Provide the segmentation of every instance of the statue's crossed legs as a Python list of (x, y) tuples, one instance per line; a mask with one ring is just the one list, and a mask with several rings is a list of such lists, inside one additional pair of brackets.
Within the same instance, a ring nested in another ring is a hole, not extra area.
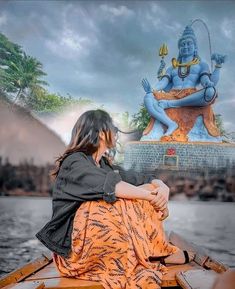
[(181, 99), (171, 100), (157, 100), (153, 101), (152, 105), (150, 105), (148, 100), (147, 99), (148, 109), (150, 115), (157, 119), (168, 127), (167, 132), (163, 135), (170, 135), (178, 128), (178, 124), (170, 119), (167, 115), (164, 109), (191, 106), (197, 106), (195, 107), (206, 106), (212, 104), (217, 96), (217, 92), (215, 88), (216, 87), (211, 86), (211, 87), (204, 88)]

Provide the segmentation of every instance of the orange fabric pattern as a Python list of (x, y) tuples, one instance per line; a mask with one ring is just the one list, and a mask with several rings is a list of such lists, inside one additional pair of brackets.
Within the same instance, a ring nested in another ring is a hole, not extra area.
[(176, 253), (179, 249), (169, 243), (164, 233), (162, 221), (159, 220), (159, 214), (148, 201), (140, 200), (136, 200), (118, 199), (113, 205), (102, 200), (84, 202), (77, 211), (75, 216), (72, 237), (72, 251), (70, 257), (66, 259), (58, 255), (54, 254), (53, 260), (62, 276), (71, 277), (87, 280), (100, 282), (105, 289), (156, 289), (160, 288), (162, 274), (167, 271), (167, 268), (158, 262), (152, 263), (148, 261), (149, 256), (164, 256)]

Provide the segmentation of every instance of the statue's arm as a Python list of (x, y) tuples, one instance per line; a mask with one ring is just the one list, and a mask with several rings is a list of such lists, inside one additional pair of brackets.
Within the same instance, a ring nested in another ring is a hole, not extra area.
[(213, 81), (216, 86), (218, 82), (220, 77), (220, 68), (216, 67), (211, 75), (211, 80)]
[(210, 76), (210, 72), (208, 64), (205, 62), (201, 62), (200, 64), (201, 68), (200, 72), (199, 79), (200, 82), (203, 87), (207, 87), (214, 86), (214, 83), (211, 81)]
[(167, 86), (172, 80), (171, 81), (172, 75), (171, 77), (172, 73), (172, 67), (169, 67), (166, 72), (165, 75), (163, 75), (160, 81), (155, 85), (154, 90), (162, 90), (166, 88)]
[(226, 55), (222, 55), (217, 53), (213, 53), (211, 59), (211, 60), (215, 61), (215, 68), (211, 75), (211, 79), (215, 84), (216, 85), (218, 83), (220, 75), (220, 70), (222, 66), (225, 62), (227, 57)]

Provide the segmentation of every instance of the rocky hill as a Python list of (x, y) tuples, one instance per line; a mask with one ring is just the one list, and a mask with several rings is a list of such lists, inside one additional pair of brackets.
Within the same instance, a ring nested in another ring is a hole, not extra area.
[(54, 163), (55, 158), (65, 150), (65, 145), (58, 135), (57, 135), (47, 127), (28, 110), (18, 105), (14, 105), (6, 99), (4, 95), (0, 94), (0, 155), (3, 159), (8, 158), (9, 162), (16, 165), (25, 161), (29, 162), (29, 161), (36, 165), (42, 165)]

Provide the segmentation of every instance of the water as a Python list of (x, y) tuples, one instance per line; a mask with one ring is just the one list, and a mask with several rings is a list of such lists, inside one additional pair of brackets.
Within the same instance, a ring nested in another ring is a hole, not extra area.
[[(232, 267), (235, 267), (235, 208), (234, 203), (174, 202), (170, 201), (170, 216), (164, 225), (167, 231), (173, 230), (178, 233), (197, 244), (202, 246), (208, 250), (210, 255), (215, 258)], [(45, 247), (35, 238), (35, 233), (50, 219), (51, 213), (51, 200), (48, 198), (35, 198), (0, 197), (0, 275), (3, 275), (38, 257), (42, 251), (45, 251)]]
[(49, 219), (51, 214), (51, 202), (49, 198), (32, 198), (19, 197), (21, 198), (13, 197), (1, 197), (0, 200), (0, 275), (3, 275), (13, 270), (38, 257), (43, 250), (45, 251), (45, 247), (36, 239), (35, 234)]

